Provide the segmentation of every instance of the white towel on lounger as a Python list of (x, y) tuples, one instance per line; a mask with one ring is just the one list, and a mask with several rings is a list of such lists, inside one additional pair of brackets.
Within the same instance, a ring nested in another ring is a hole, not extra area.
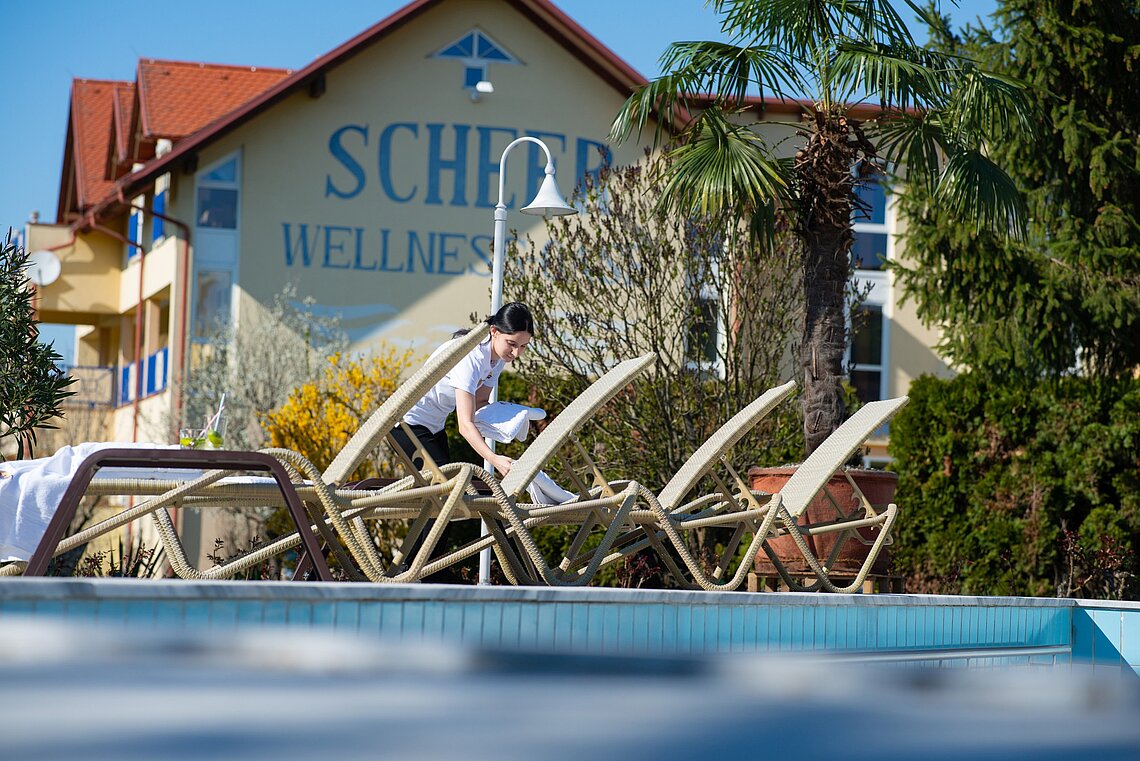
[[(545, 410), (508, 402), (496, 402), (479, 409), (475, 414), (476, 428), (486, 437), (502, 443), (508, 443), (514, 440), (523, 441), (528, 437), (530, 430), (530, 420), (543, 420), (546, 416)], [(543, 471), (539, 471), (527, 487), (528, 494), (535, 504), (558, 504), (575, 499), (578, 495), (562, 488)]]
[[(27, 561), (39, 544), (68, 486), (84, 460), (97, 451), (108, 448), (176, 448), (178, 445), (159, 445), (150, 443), (86, 442), (81, 444), (64, 446), (50, 457), (0, 462), (0, 563), (14, 560)], [(188, 471), (179, 471), (179, 478), (188, 478)]]

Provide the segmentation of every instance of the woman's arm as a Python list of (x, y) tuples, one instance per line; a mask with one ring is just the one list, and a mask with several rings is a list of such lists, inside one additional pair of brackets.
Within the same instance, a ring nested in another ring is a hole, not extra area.
[[(475, 424), (474, 415), (476, 408), (476, 395), (456, 388), (456, 412), (459, 431), (479, 456), (488, 462), (504, 476), (508, 474), (513, 463), (511, 458), (493, 452), (487, 445)], [(486, 387), (482, 387), (475, 392), (479, 394)]]

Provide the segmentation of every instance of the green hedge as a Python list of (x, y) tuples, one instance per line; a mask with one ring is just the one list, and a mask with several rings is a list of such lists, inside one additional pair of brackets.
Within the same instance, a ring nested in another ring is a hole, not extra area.
[(930, 377), (919, 378), (910, 388), (911, 402), (891, 427), (891, 450), (900, 478), (897, 496), (900, 512), (893, 557), (895, 571), (908, 577), (908, 591), (947, 593), (1136, 599), (1137, 549), (1140, 544), (1140, 380), (1111, 381), (1071, 378), (1024, 387), (1010, 387), (977, 373), (967, 373), (948, 381)]

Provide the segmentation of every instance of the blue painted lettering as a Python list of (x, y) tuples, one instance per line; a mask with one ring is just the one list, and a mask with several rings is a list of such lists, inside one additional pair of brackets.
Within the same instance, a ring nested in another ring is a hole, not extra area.
[(386, 229), (380, 229), (381, 239), (381, 244), (380, 248), (381, 252), (380, 270), (386, 272), (404, 272), (404, 266), (394, 267), (390, 266), (388, 261), (389, 255), (389, 244), (390, 230)]
[[(439, 242), (438, 249), (438, 273), (446, 275), (462, 275), (465, 271), (463, 267), (458, 265), (459, 242), (466, 242), (466, 235), (440, 232), (438, 238)], [(456, 264), (452, 267), (448, 266), (448, 260), (455, 260)]]
[(392, 141), (394, 132), (398, 129), (407, 129), (413, 136), (418, 137), (418, 125), (410, 123), (395, 123), (386, 127), (380, 135), (378, 165), (381, 184), (385, 193), (390, 200), (400, 203), (407, 203), (415, 197), (418, 188), (415, 184), (407, 194), (401, 195), (396, 192), (392, 177)]
[(409, 230), (407, 235), (408, 245), (407, 259), (408, 267), (407, 272), (415, 272), (415, 261), (418, 259), (425, 273), (434, 273), (435, 242), (437, 237), (434, 232), (428, 233), (428, 246), (426, 252), (418, 233), (413, 230)]
[(286, 266), (293, 267), (299, 250), (301, 258), (301, 265), (307, 268), (311, 266), (313, 253), (317, 246), (316, 240), (319, 234), (320, 226), (315, 224), (312, 237), (308, 236), (308, 225), (304, 223), (298, 224), (298, 234), (295, 240), (291, 235), (291, 227), (290, 223), (283, 222), (284, 246)]
[[(324, 249), (323, 266), (327, 268), (348, 269), (352, 264), (346, 256), (345, 247), (345, 236), (352, 234), (352, 228), (340, 226), (325, 226), (324, 231)], [(334, 254), (338, 256), (334, 262)]]
[(468, 274), (474, 274), (482, 276), (489, 276), (492, 271), (493, 264), (492, 260), (493, 236), (485, 235), (477, 235), (471, 237), (470, 241), (472, 250), (478, 258), (480, 262), (470, 264), (467, 270)]
[[(517, 129), (506, 126), (397, 122), (386, 125), (378, 134), (376, 164), (380, 189), (387, 201), (403, 205), (421, 199), (425, 205), (469, 206), (469, 190), (473, 192), (475, 208), (491, 208), (497, 200), (498, 170), (502, 149), (520, 133)], [(370, 134), (368, 125), (346, 124), (332, 131), (328, 143), (329, 154), (339, 166), (325, 176), (324, 196), (347, 200), (359, 196), (366, 188), (368, 179), (361, 160), (361, 151), (369, 146)], [(524, 134), (543, 140), (551, 150), (554, 161), (573, 158), (575, 162), (573, 177), (564, 169), (560, 183), (564, 189), (570, 179), (577, 181), (588, 175), (596, 177), (601, 168), (612, 164), (612, 152), (605, 143), (585, 137), (569, 138), (567, 134), (529, 129)], [(527, 147), (524, 199), (516, 174), (514, 184), (507, 179), (503, 202), (511, 208), (534, 197), (544, 176), (545, 155), (536, 144)], [(423, 144), (419, 142), (420, 127), (424, 127), (428, 137), (426, 161), (425, 194), (419, 195), (420, 183), (407, 169), (407, 156), (422, 155)], [(469, 166), (469, 145), (472, 129), (479, 133), (473, 167)], [(475, 178), (473, 187), (468, 187), (469, 172)]]
[[(476, 207), (491, 208), (497, 203), (498, 173), (502, 150), (519, 135), (516, 129), (504, 127), (487, 127), (481, 126), (476, 128), (479, 135), (479, 148), (476, 171), (477, 181), (477, 194)], [(494, 146), (493, 137), (495, 133), (503, 133), (506, 137), (501, 146)], [(509, 199), (504, 199), (505, 206), (513, 207), (515, 197), (511, 195)]]
[(355, 238), (355, 255), (352, 269), (364, 271), (374, 271), (378, 269), (378, 263), (374, 258), (368, 266), (362, 260), (364, 228), (360, 227), (354, 228)]
[(601, 168), (610, 166), (612, 159), (612, 153), (608, 145), (585, 138), (577, 138), (577, 163), (575, 176), (580, 182), (587, 174), (596, 179)]
[(436, 205), (442, 204), (440, 193), (440, 175), (444, 170), (453, 172), (453, 190), (450, 206), (467, 206), (466, 194), (467, 138), (470, 129), (469, 125), (452, 125), (455, 135), (455, 146), (452, 159), (442, 159), (442, 135), (445, 124), (426, 124), (429, 133), (428, 188), (424, 203)]
[[(492, 265), (492, 236), (439, 231), (375, 229), (379, 237), (373, 238), (369, 228), (283, 222), (285, 266), (396, 274), (397, 273), (435, 275), (445, 277), (470, 275), (484, 278), (490, 274)], [(390, 244), (393, 239), (406, 242), (407, 250), (393, 249)]]
[(326, 175), (326, 182), (325, 197), (334, 196), (344, 199), (355, 197), (363, 190), (366, 180), (363, 168), (349, 152), (342, 143), (342, 137), (345, 133), (354, 132), (361, 136), (363, 146), (367, 147), (368, 135), (367, 127), (356, 125), (346, 125), (337, 130), (329, 138), (329, 150), (334, 159), (339, 161), (355, 180), (355, 187), (350, 190), (342, 191), (334, 185), (331, 175)]

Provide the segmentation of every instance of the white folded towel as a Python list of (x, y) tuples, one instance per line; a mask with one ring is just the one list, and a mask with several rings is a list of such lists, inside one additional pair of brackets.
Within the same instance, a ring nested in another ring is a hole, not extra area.
[(564, 489), (555, 482), (543, 471), (539, 471), (528, 486), (527, 491), (532, 500), (536, 504), (555, 505), (572, 501), (579, 496), (575, 493)]
[(474, 419), (478, 430), (486, 437), (502, 443), (508, 443), (513, 440), (523, 441), (529, 436), (531, 420), (540, 420), (546, 418), (546, 413), (543, 409), (507, 402), (495, 402), (481, 408), (475, 412)]
[[(112, 448), (176, 448), (178, 445), (160, 445), (147, 443), (87, 442), (81, 444), (65, 446), (49, 457), (24, 460), (0, 462), (0, 562), (15, 560), (25, 561), (29, 559), (38, 545), (67, 488), (82, 462), (90, 455), (101, 449)], [(179, 477), (188, 477), (184, 470)]]
[[(477, 429), (486, 437), (502, 443), (508, 443), (513, 440), (523, 441), (529, 436), (531, 420), (542, 420), (547, 416), (543, 409), (507, 402), (495, 402), (477, 410), (474, 417)], [(552, 480), (544, 471), (540, 471), (526, 488), (533, 503), (550, 505), (563, 503), (577, 498), (577, 494), (564, 489)]]

